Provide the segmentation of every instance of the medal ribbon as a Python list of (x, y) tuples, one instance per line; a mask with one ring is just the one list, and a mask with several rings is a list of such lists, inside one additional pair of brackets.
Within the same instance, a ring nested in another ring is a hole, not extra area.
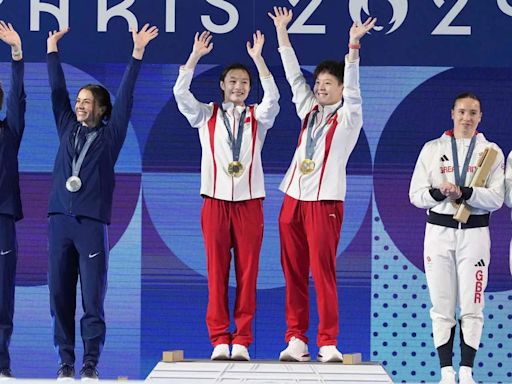
[(220, 108), (225, 126), (229, 137), (231, 150), (232, 148), (233, 159), (234, 163), (239, 161), (241, 147), (242, 143), (244, 122), (245, 123), (246, 110), (245, 108), (240, 117), (237, 135), (236, 139), (231, 131), (229, 120), (225, 111), (221, 108)]
[(308, 123), (307, 133), (306, 150), (306, 159), (311, 159), (312, 161), (317, 141), (322, 135), (324, 129), (329, 122), (341, 107), (341, 103), (328, 117), (318, 130), (318, 131), (314, 138), (312, 133), (315, 122), (316, 117), (319, 111), (318, 108), (310, 114), (310, 119)]
[(80, 126), (77, 131), (75, 135), (74, 142), (75, 154), (73, 158), (72, 165), (72, 176), (78, 177), (85, 156), (93, 142), (98, 135), (98, 131), (96, 130), (86, 135), (86, 141), (83, 146), (78, 153), (80, 138), (79, 140), (80, 131), (82, 127)]
[(465, 182), (466, 176), (468, 169), (470, 160), (472, 156), (475, 146), (476, 136), (472, 136), (469, 147), (463, 166), (462, 172), (459, 171), (459, 165), (457, 148), (456, 144), (456, 140), (454, 136), (452, 136), (451, 139), (452, 153), (454, 165), (454, 172), (455, 184), (461, 187), (465, 186)]

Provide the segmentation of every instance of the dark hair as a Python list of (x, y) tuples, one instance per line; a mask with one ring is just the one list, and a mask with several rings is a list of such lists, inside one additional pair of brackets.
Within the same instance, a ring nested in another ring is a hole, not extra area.
[(332, 60), (327, 60), (318, 64), (315, 69), (314, 74), (313, 73), (315, 82), (317, 78), (321, 73), (327, 73), (336, 77), (340, 84), (343, 84), (344, 78), (344, 74), (345, 64), (346, 63)]
[(2, 108), (3, 104), (4, 93), (2, 84), (0, 81), (0, 109)]
[(471, 92), (463, 92), (465, 93), (461, 93), (456, 96), (453, 103), (452, 110), (455, 109), (455, 105), (458, 100), (467, 98), (472, 99), (478, 101), (481, 110), (481, 106), (482, 104), (480, 98), (475, 94)]
[(105, 107), (105, 111), (102, 116), (101, 115), (102, 120), (109, 120), (112, 110), (112, 105), (110, 95), (107, 89), (100, 85), (96, 84), (87, 84), (79, 89), (79, 93), (82, 90), (89, 90), (94, 97), (95, 101), (97, 101), (100, 107)]

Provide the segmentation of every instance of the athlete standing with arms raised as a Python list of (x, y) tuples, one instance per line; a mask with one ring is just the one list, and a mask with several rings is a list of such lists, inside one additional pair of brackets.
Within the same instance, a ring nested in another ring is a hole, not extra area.
[(346, 193), (346, 165), (359, 136), (362, 126), (362, 102), (359, 85), (359, 59), (360, 39), (375, 26), (376, 19), (368, 19), (363, 25), (353, 24), (349, 32), (349, 50), (344, 62), (324, 61), (317, 66), (314, 73), (315, 84), (313, 90), (306, 82), (288, 36), (287, 27), (292, 18), (292, 11), (281, 7), (274, 7), (274, 13), (269, 13), (276, 28), (280, 52), (287, 80), (290, 84), (297, 113), (302, 122), (302, 129), (299, 136), (299, 142), (290, 166), (280, 186), (285, 195), (279, 219), (281, 250), (281, 260), (286, 282), (286, 319), (287, 327), (285, 339), (289, 346), (280, 353), (280, 361), (310, 361), (306, 333), (309, 327), (309, 299), (308, 294), (309, 274), (311, 270), (316, 289), (319, 320), (317, 342), (319, 349), (318, 360), (322, 362), (340, 362), (344, 359), (337, 347), (337, 338), (339, 331), (338, 301), (336, 279), (336, 256), (343, 216), (343, 203)]
[(107, 275), (109, 248), (107, 231), (111, 220), (112, 201), (115, 182), (114, 167), (126, 136), (133, 103), (133, 92), (147, 44), (158, 35), (158, 29), (147, 24), (138, 32), (132, 30), (133, 52), (116, 95), (115, 105), (111, 104), (109, 92), (101, 85), (87, 84), (80, 89), (75, 101), (75, 112), (72, 108), (58, 52), (57, 43), (69, 30), (50, 32), (47, 40), (48, 70), (51, 89), (53, 110), (60, 142), (53, 172), (53, 182), (49, 205), (49, 284), (51, 313), (54, 325), (54, 344), (58, 352), (61, 364), (57, 374), (59, 379), (74, 378), (74, 365), (76, 292), (77, 280), (80, 276), (84, 314), (81, 320), (81, 334), (84, 346), (83, 366), (80, 372), (82, 379), (98, 379), (97, 365), (105, 340), (106, 328), (104, 314), (104, 302), (107, 286)]
[[(173, 92), (179, 109), (193, 127), (198, 129), (202, 149), (201, 170), (201, 194), (204, 200), (201, 216), (201, 223), (207, 260), (209, 298), (206, 319), (209, 336), (214, 349), (211, 355), (211, 360), (251, 360), (247, 348), (253, 341), (252, 323), (256, 309), (256, 288), (259, 257), (263, 234), (263, 200), (265, 193), (261, 152), (267, 132), (272, 126), (279, 111), (279, 93), (274, 80), (262, 56), (264, 37), (259, 31), (253, 34), (253, 44), (247, 42), (246, 48), (258, 71), (264, 94), (260, 104), (245, 105), (251, 86), (251, 76), (248, 68), (241, 64), (233, 64), (225, 67), (220, 77), (220, 86), (223, 96), (222, 103), (203, 103), (198, 101), (189, 90), (195, 68), (200, 58), (213, 50), (212, 36), (207, 31), (195, 35), (193, 48), (187, 63), (181, 67)], [(230, 333), (229, 326), (228, 289), (231, 249), (234, 254), (236, 278), (236, 298), (234, 312), (235, 331)]]
[[(0, 20), (0, 39), (11, 47), (11, 79), (9, 93), (7, 98), (5, 119), (0, 121), (0, 301), (0, 379), (12, 377), (10, 366), (9, 344), (13, 330), (13, 325), (15, 282), (17, 255), (17, 245), (15, 223), (23, 217), (20, 195), (19, 180), (18, 154), (25, 125), (26, 96), (24, 90), (24, 66), (21, 39), (11, 24)], [(0, 84), (0, 108), (2, 107), (4, 94), (3, 90)]]

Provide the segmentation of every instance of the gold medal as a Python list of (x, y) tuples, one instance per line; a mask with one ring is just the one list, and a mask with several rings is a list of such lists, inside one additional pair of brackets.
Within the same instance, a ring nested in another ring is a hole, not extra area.
[(300, 166), (300, 170), (302, 174), (306, 175), (311, 173), (313, 172), (315, 168), (315, 164), (313, 160), (309, 159), (304, 159), (301, 164)]
[(228, 164), (228, 171), (229, 175), (236, 177), (240, 177), (243, 173), (244, 169), (242, 163), (238, 161), (234, 161)]

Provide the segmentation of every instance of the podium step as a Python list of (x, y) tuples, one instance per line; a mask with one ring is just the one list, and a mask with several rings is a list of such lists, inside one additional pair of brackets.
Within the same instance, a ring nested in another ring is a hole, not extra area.
[(311, 384), (317, 383), (328, 384), (361, 384), (392, 383), (391, 379), (379, 363), (365, 363), (353, 365), (345, 365), (337, 363), (296, 363), (272, 361), (252, 361), (248, 362), (197, 360), (187, 360), (179, 362), (159, 362), (145, 379), (151, 383), (200, 384), (220, 383), (225, 384)]

